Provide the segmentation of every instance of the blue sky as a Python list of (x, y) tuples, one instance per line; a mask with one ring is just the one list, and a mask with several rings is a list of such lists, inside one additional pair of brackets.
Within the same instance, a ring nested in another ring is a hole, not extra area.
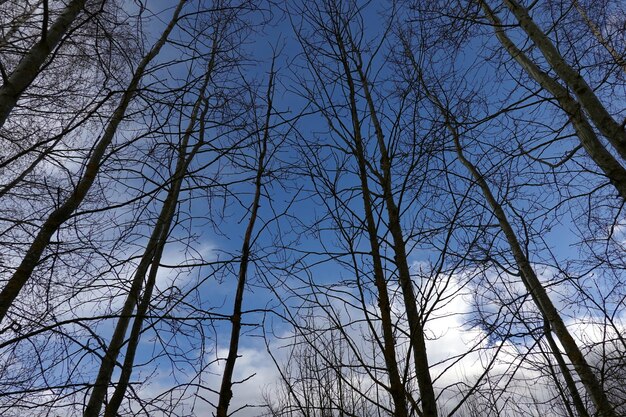
[[(306, 61), (293, 30), (303, 24), (305, 38), (320, 35), (299, 20), (296, 2), (286, 2), (291, 19), (275, 6), (262, 13), (241, 14), (237, 17), (257, 27), (245, 33), (241, 56), (229, 54), (236, 62), (221, 71), (209, 88), (215, 109), (210, 113), (207, 134), (211, 141), (197, 157), (191, 167), (204, 167), (181, 194), (180, 212), (165, 253), (157, 283), (160, 308), (180, 300), (171, 313), (185, 317), (182, 327), (174, 321), (160, 321), (143, 335), (132, 380), (147, 382), (138, 395), (157, 396), (178, 384), (195, 383), (207, 385), (197, 393), (213, 402), (219, 383), (230, 330), (229, 322), (242, 240), (248, 222), (256, 154), (249, 104), (256, 99), (258, 117), (264, 117), (264, 96), (273, 55), (278, 52), (275, 65), (277, 79), (270, 150), (276, 150), (269, 167), (275, 178), (265, 180), (244, 304), (246, 327), (241, 341), (235, 379), (247, 381), (237, 385), (231, 409), (264, 402), (263, 394), (279, 393), (278, 373), (266, 349), (266, 341), (283, 369), (288, 369), (295, 328), (280, 317), (313, 312), (322, 327), (329, 311), (348, 329), (346, 339), (354, 342), (354, 352), (372, 356), (369, 364), (381, 364), (366, 342), (369, 330), (361, 321), (366, 314), (376, 314), (376, 300), (371, 280), (369, 244), (362, 229), (363, 209), (355, 163), (338, 132), (332, 130), (321, 109), (345, 104), (345, 86), (331, 77), (338, 64), (321, 57), (316, 68)], [(616, 328), (624, 330), (622, 252), (625, 241), (623, 215), (609, 186), (588, 196), (584, 194), (605, 180), (591, 172), (597, 170), (580, 151), (558, 170), (536, 162), (540, 156), (555, 162), (577, 144), (566, 118), (521, 71), (515, 62), (493, 51), (499, 46), (488, 28), (482, 28), (460, 44), (452, 57), (444, 39), (422, 55), (426, 78), (449, 95), (450, 105), (469, 126), (462, 139), (467, 156), (479, 167), (502, 202), (542, 279), (573, 333), (588, 345), (602, 341), (601, 306), (590, 305), (603, 299), (614, 313)], [(506, 243), (480, 192), (457, 159), (435, 108), (417, 92), (403, 97), (398, 93), (405, 80), (393, 59), (396, 24), (383, 40), (389, 6), (380, 2), (364, 2), (360, 20), (351, 28), (364, 31), (365, 56), (388, 143), (395, 145), (394, 188), (399, 194), (405, 184), (402, 219), (414, 279), (423, 298), (423, 308), (433, 308), (427, 328), (430, 359), (443, 406), (452, 408), (460, 395), (455, 383), (474, 380), (495, 356), (492, 374), (496, 380), (511, 367), (524, 365), (523, 356), (541, 357), (532, 347), (527, 325), (538, 325), (535, 308), (525, 297)], [(185, 128), (206, 63), (200, 59), (158, 68), (150, 80), (153, 97), (167, 97), (152, 115), (166, 120), (170, 106), (174, 109), (163, 131)], [(179, 135), (156, 132), (119, 154), (140, 158), (153, 146), (154, 154), (136, 170), (154, 181), (145, 184), (141, 177), (114, 170), (106, 173), (118, 183), (102, 192), (113, 201), (125, 201), (141, 189), (154, 190), (169, 174), (171, 145), (177, 143)], [(109, 250), (125, 258), (140, 255), (165, 192), (136, 203), (143, 211), (113, 210), (100, 217), (111, 221), (102, 230), (114, 230), (140, 218), (124, 245)], [(101, 278), (116, 285), (113, 289), (91, 289), (73, 301), (76, 316), (117, 310), (125, 295), (123, 284), (133, 273), (133, 262), (109, 269)], [(381, 238), (400, 342), (405, 327), (383, 208), (376, 196)], [(487, 321), (526, 317), (513, 326), (522, 335), (511, 337), (488, 334), (486, 324), (478, 324), (478, 302)], [(142, 27), (149, 45), (171, 13), (171, 2), (159, 0), (148, 5), (159, 16)], [(358, 105), (371, 166), (379, 163), (372, 125), (363, 100)], [(183, 398), (178, 407), (210, 415), (213, 409), (191, 389), (171, 395)], [(360, 301), (346, 239), (353, 236), (361, 277), (367, 290)], [(521, 371), (520, 386), (506, 395), (525, 397), (539, 371), (530, 365)], [(170, 44), (158, 58), (162, 63), (207, 52), (201, 44), (195, 54)], [(98, 356), (76, 355), (75, 364), (85, 365), (85, 381), (98, 364)], [(457, 225), (450, 236), (448, 253), (440, 270), (441, 247), (446, 241), (450, 219), (458, 212)], [(144, 130), (143, 119), (127, 123), (119, 143)], [(329, 95), (315, 104), (308, 101), (306, 87), (325, 88)], [(190, 73), (197, 80), (190, 91), (162, 93), (183, 82)], [(110, 320), (94, 325), (93, 330), (106, 341), (115, 323)], [(349, 115), (344, 112), (332, 121), (342, 133), (350, 132)], [(623, 82), (615, 97), (603, 96), (619, 112), (624, 99)], [(426, 153), (415, 171), (406, 169), (416, 148)], [(320, 163), (319, 175), (307, 175), (305, 162)], [(221, 150), (241, 141), (245, 146), (220, 156)], [(334, 200), (327, 185), (336, 186), (343, 201)], [(258, 408), (246, 408), (236, 415), (256, 416)], [(306, 311), (315, 296), (327, 303)], [(348, 227), (346, 236), (336, 232), (337, 221)], [(616, 225), (610, 244), (604, 243), (613, 221)], [(235, 113), (228, 127), (214, 126)], [(177, 31), (172, 38), (184, 41), (189, 34)], [(373, 174), (369, 180), (375, 193), (380, 193)], [(609, 252), (615, 268), (600, 258)], [(514, 103), (515, 109), (490, 117)], [(243, 92), (244, 79), (255, 93)], [(426, 151), (430, 143), (438, 144), (430, 155)], [(521, 33), (514, 32), (513, 38), (522, 43)], [(72, 373), (58, 364), (60, 374)], [(587, 297), (587, 308), (576, 302)], [(424, 178), (428, 185), (416, 191)], [(203, 262), (206, 266), (180, 267)], [(372, 57), (373, 46), (382, 46)], [(407, 353), (399, 346), (400, 358)]]

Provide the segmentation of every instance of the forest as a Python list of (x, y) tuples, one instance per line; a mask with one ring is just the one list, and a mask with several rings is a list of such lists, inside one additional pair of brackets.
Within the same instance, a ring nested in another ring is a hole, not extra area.
[(193, 417), (626, 417), (626, 3), (622, 0), (0, 0), (0, 416), (5, 417)]

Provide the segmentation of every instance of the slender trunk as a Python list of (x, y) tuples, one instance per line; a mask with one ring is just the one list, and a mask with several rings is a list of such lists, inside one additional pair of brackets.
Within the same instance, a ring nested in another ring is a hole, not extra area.
[[(487, 182), (477, 169), (464, 155), (455, 121), (447, 107), (440, 101), (438, 97), (430, 92), (419, 67), (408, 50), (408, 45), (404, 44), (405, 49), (416, 72), (418, 80), (426, 95), (442, 114), (445, 120), (445, 127), (452, 135), (456, 152), (460, 161), (466, 168), (481, 190), (488, 204), (491, 208), (506, 238), (519, 269), (522, 282), (543, 317), (564, 347), (565, 353), (570, 360), (597, 408), (599, 417), (617, 417), (601, 385), (563, 321), (536, 274), (519, 241), (502, 207), (494, 197)], [(575, 391), (575, 384), (571, 380), (567, 385), (571, 391)], [(554, 352), (557, 359), (560, 354), (558, 349)]]
[(514, 258), (519, 269), (521, 278), (523, 283), (543, 317), (547, 320), (563, 347), (567, 356), (570, 360), (598, 410), (598, 417), (617, 417), (616, 413), (610, 404), (602, 387), (575, 341), (569, 332), (558, 312), (536, 274), (519, 241), (502, 207), (492, 193), (487, 182), (477, 169), (464, 155), (458, 132), (450, 119), (450, 115), (446, 113), (446, 127), (452, 134), (456, 151), (459, 159), (469, 172), (480, 188), (488, 204), (491, 208), (506, 238)]
[(557, 362), (562, 375), (573, 402), (575, 408), (579, 417), (589, 417), (589, 415), (577, 389), (575, 382), (559, 348), (552, 335), (552, 332), (550, 324), (548, 320), (544, 318), (544, 333), (553, 354)]
[(438, 416), (436, 399), (428, 362), (422, 316), (418, 309), (406, 253), (406, 245), (403, 235), (399, 211), (393, 196), (391, 162), (384, 139), (384, 135), (377, 114), (367, 77), (363, 70), (360, 53), (357, 51), (358, 58), (357, 71), (361, 80), (364, 96), (367, 102), (369, 111), (381, 156), (380, 162), (383, 179), (382, 183), (383, 189), (383, 196), (387, 210), (389, 227), (393, 240), (394, 259), (398, 272), (398, 278), (402, 291), (405, 308), (409, 325), (409, 335), (413, 351), (415, 371), (422, 402), (422, 412), (424, 417), (434, 417)]
[(391, 315), (391, 308), (385, 276), (380, 251), (375, 220), (373, 216), (373, 210), (370, 191), (367, 181), (367, 173), (361, 136), (359, 132), (355, 137), (355, 145), (359, 168), (359, 172), (363, 197), (366, 225), (370, 243), (374, 270), (374, 279), (378, 294), (378, 304), (381, 315), (381, 325), (383, 332), (384, 349), (383, 354), (389, 376), (390, 390), (394, 405), (394, 417), (408, 416), (407, 407), (407, 395), (401, 378), (395, 351), (395, 339), (393, 333), (393, 321)]
[(589, 16), (585, 10), (580, 4), (578, 0), (572, 0), (573, 5), (581, 16), (585, 23), (590, 29), (593, 34), (598, 41), (609, 53), (617, 65), (619, 65), (622, 71), (626, 72), (626, 58), (618, 52), (604, 36), (602, 32)]
[(528, 58), (524, 52), (518, 49), (504, 31), (501, 21), (483, 0), (479, 0), (484, 11), (489, 20), (493, 23), (496, 36), (507, 51), (535, 81), (552, 94), (570, 118), (571, 122), (582, 145), (592, 159), (604, 173), (624, 200), (626, 200), (626, 170), (620, 163), (604, 146), (587, 120), (585, 114), (581, 111), (579, 103), (569, 95), (568, 91), (548, 74), (544, 72)]
[[(116, 417), (128, 386), (133, 369), (136, 352), (139, 343), (144, 321), (151, 302), (159, 266), (177, 204), (184, 173), (182, 177), (177, 177), (169, 193), (168, 198), (161, 211), (159, 221), (162, 225), (154, 253), (145, 252), (143, 256), (151, 260), (150, 270), (143, 294), (137, 309), (127, 346), (120, 376), (118, 383), (110, 400), (105, 409), (104, 417)], [(113, 339), (106, 353), (100, 369), (104, 377), (99, 385), (97, 380), (89, 403), (92, 407), (88, 406), (84, 416), (98, 416), (116, 360), (123, 344), (117, 343), (113, 344)], [(132, 312), (127, 316), (121, 316), (117, 324), (115, 333), (124, 335), (129, 324)], [(134, 308), (140, 289), (136, 294), (129, 293), (128, 298), (132, 298)], [(144, 276), (140, 277), (139, 283), (143, 283)], [(102, 387), (97, 390), (96, 386)]]
[(584, 109), (598, 130), (604, 135), (619, 154), (626, 161), (626, 131), (610, 114), (578, 71), (571, 67), (565, 60), (551, 41), (532, 19), (527, 9), (515, 0), (504, 0), (505, 4), (517, 19), (521, 27), (540, 50), (546, 60), (558, 75), (573, 92)]
[[(133, 368), (137, 348), (139, 343), (144, 321), (152, 299), (152, 295), (161, 258), (171, 226), (183, 181), (189, 165), (202, 145), (202, 139), (197, 143), (190, 152), (187, 152), (188, 144), (197, 122), (202, 125), (209, 108), (205, 106), (201, 114), (199, 110), (205, 96), (205, 91), (211, 78), (214, 62), (215, 53), (214, 49), (200, 92), (191, 114), (188, 126), (179, 145), (179, 152), (170, 190), (162, 208), (155, 229), (160, 229), (152, 235), (157, 241), (153, 254), (148, 248), (141, 257), (151, 260), (150, 270), (143, 294), (140, 301), (128, 341), (121, 373), (118, 383), (110, 400), (105, 409), (104, 417), (116, 417), (129, 383)], [(110, 358), (103, 361), (101, 365), (103, 380), (107, 377), (106, 381), (101, 383), (108, 385), (114, 365), (120, 352), (122, 345), (116, 346), (111, 342), (105, 358)], [(116, 326), (120, 328), (119, 334), (124, 335), (130, 322), (131, 311), (127, 317), (121, 317)], [(95, 387), (92, 395), (94, 405), (98, 400), (101, 405), (107, 390), (96, 393)], [(140, 271), (141, 279), (136, 275), (137, 281), (141, 287), (147, 269)], [(136, 294), (129, 293), (128, 298), (133, 298), (135, 304), (141, 289)], [(99, 412), (94, 410), (93, 416), (97, 416)]]
[(255, 181), (255, 192), (250, 212), (250, 218), (246, 230), (241, 250), (241, 260), (239, 266), (238, 278), (231, 321), (232, 325), (228, 353), (220, 387), (218, 403), (216, 410), (216, 417), (227, 417), (229, 405), (233, 395), (232, 388), (233, 384), (232, 379), (237, 358), (241, 328), (243, 299), (249, 264), (250, 249), (255, 223), (257, 219), (262, 190), (262, 182), (265, 166), (265, 160), (269, 135), (273, 96), (274, 80), (274, 67), (272, 63), (266, 99), (268, 108), (266, 112), (258, 160), (258, 164)]
[(29, 50), (12, 73), (8, 77), (0, 88), (0, 127), (3, 126), (8, 116), (14, 107), (23, 91), (32, 83), (39, 73), (40, 69), (52, 52), (62, 39), (85, 5), (86, 0), (72, 0), (63, 10), (55, 22), (47, 29), (42, 31), (42, 38), (34, 45)]
[(158, 54), (176, 24), (181, 10), (187, 0), (180, 0), (172, 19), (158, 40), (146, 56), (142, 59), (109, 122), (102, 136), (96, 144), (79, 181), (72, 193), (59, 207), (54, 210), (46, 220), (30, 246), (23, 260), (0, 293), (0, 324), (15, 299), (32, 274), (51, 238), (65, 221), (67, 221), (83, 201), (92, 185), (99, 171), (101, 162), (109, 145), (110, 145), (130, 103), (135, 94), (148, 65)]
[[(44, 0), (39, 0), (30, 7), (30, 8), (11, 22), (9, 28), (4, 35), (0, 36), (0, 49), (11, 43), (13, 36), (17, 33), (20, 28), (20, 25), (26, 22), (42, 4)], [(3, 74), (3, 80), (6, 75), (7, 74)]]
[[(126, 332), (142, 290), (144, 278), (150, 267), (154, 265), (153, 261), (157, 259), (162, 251), (169, 228), (169, 221), (177, 203), (177, 193), (174, 185), (162, 207), (161, 212), (132, 281), (131, 288), (120, 313), (120, 317), (117, 323), (112, 337), (106, 352), (102, 359), (101, 365), (87, 406), (84, 412), (84, 417), (98, 417), (109, 385), (110, 379), (120, 351), (124, 343)], [(140, 323), (139, 310), (134, 323)], [(152, 270), (156, 275), (156, 267)], [(145, 293), (144, 300), (148, 299)]]
[[(395, 417), (403, 417), (408, 416), (407, 399), (407, 394), (399, 372), (395, 349), (395, 339), (393, 333), (393, 322), (391, 316), (391, 309), (387, 286), (380, 251), (380, 247), (378, 239), (376, 222), (373, 215), (372, 201), (367, 178), (367, 165), (356, 101), (356, 90), (346, 56), (344, 54), (342, 61), (349, 88), (350, 109), (354, 138), (355, 155), (357, 159), (364, 206), (366, 224), (372, 255), (375, 285), (378, 292), (378, 304), (381, 314), (381, 322), (384, 345), (383, 354), (389, 377), (389, 391), (393, 399)], [(337, 36), (338, 44), (341, 37)]]
[[(170, 216), (161, 230), (161, 234), (158, 238), (159, 242), (155, 248), (146, 285), (137, 309), (127, 346), (119, 380), (111, 399), (105, 408), (104, 417), (116, 417), (130, 380), (134, 364), (134, 360), (145, 318), (152, 298), (152, 294), (156, 281), (157, 272), (165, 245), (174, 211), (172, 207)], [(112, 340), (103, 359), (99, 373), (87, 407), (84, 414), (85, 417), (90, 416), (95, 417), (99, 415), (109, 384), (113, 369), (122, 346), (123, 339), (130, 320), (130, 316), (121, 316), (116, 326), (114, 334), (122, 334), (122, 339)], [(140, 288), (137, 294), (129, 294), (128, 298), (132, 298), (136, 303)], [(148, 257), (153, 254), (143, 253)], [(177, 206), (174, 202), (173, 207)], [(140, 281), (143, 282), (143, 276)]]

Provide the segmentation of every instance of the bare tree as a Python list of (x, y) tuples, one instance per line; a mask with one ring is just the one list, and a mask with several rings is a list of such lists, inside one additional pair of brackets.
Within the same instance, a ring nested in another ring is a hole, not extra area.
[(86, 4), (86, 0), (72, 0), (62, 9), (54, 22), (50, 25), (49, 18), (49, 0), (44, 0), (40, 37), (31, 47), (12, 71), (8, 74), (4, 65), (0, 62), (0, 70), (4, 84), (0, 88), (0, 127), (4, 124), (23, 91), (32, 83), (39, 73), (41, 67), (52, 54), (57, 46), (78, 18)]
[[(624, 364), (626, 145), (624, 122), (623, 4), (617, 1), (427, 0), (283, 2), (180, 0), (174, 4), (88, 0), (0, 0), (0, 246), (0, 415), (142, 416), (243, 415), (262, 405), (270, 416), (494, 416), (615, 417), (625, 411)], [(251, 392), (271, 382), (263, 405), (250, 399)], [(279, 59), (266, 60), (267, 45), (284, 44)], [(271, 364), (250, 356), (274, 361), (278, 382), (261, 378)], [(295, 39), (273, 39), (291, 28)], [(281, 60), (289, 71), (277, 78)]]
[[(604, 47), (616, 64), (620, 66), (622, 70), (626, 73), (626, 60), (624, 52), (625, 51), (619, 52), (614, 45), (615, 41), (611, 38), (613, 30), (609, 30), (608, 36), (605, 36), (602, 29), (598, 25), (590, 16), (585, 6), (579, 0), (572, 0), (572, 4), (599, 43)], [(620, 36), (617, 32), (618, 41), (619, 43)], [(606, 11), (606, 8), (602, 9)]]
[[(449, 110), (435, 95), (430, 94), (431, 99), (443, 114), (445, 127), (449, 130), (460, 161), (468, 169), (474, 181), (478, 184), (501, 227), (520, 271), (520, 277), (525, 287), (542, 315), (548, 323), (548, 332), (554, 332), (563, 346), (567, 355), (590, 394), (600, 415), (612, 416), (616, 415), (608, 399), (604, 390), (574, 339), (565, 325), (559, 313), (544, 288), (523, 249), (501, 205), (496, 199), (489, 186), (474, 164), (465, 157), (461, 143), (458, 123)], [(570, 392), (576, 394), (576, 387), (571, 385), (574, 381), (568, 377)], [(558, 346), (555, 354), (559, 357)], [(552, 346), (557, 347), (553, 342)], [(548, 336), (549, 341), (552, 336)]]
[(204, 142), (202, 138), (189, 150), (189, 142), (199, 120), (203, 120), (208, 110), (205, 100), (205, 92), (212, 75), (216, 52), (214, 47), (206, 72), (204, 80), (190, 116), (189, 124), (180, 141), (176, 165), (167, 195), (145, 251), (132, 281), (132, 285), (121, 312), (120, 317), (104, 357), (89, 400), (84, 412), (84, 416), (98, 416), (101, 408), (118, 355), (125, 340), (125, 335), (135, 309), (137, 310), (128, 342), (121, 375), (111, 400), (105, 410), (105, 416), (115, 416), (124, 396), (132, 370), (136, 351), (144, 320), (152, 299), (158, 269), (178, 202), (180, 190), (189, 165)]
[(72, 193), (57, 209), (53, 211), (41, 227), (35, 239), (31, 244), (20, 265), (6, 284), (0, 294), (0, 322), (4, 319), (11, 305), (31, 275), (53, 235), (58, 229), (73, 213), (81, 204), (95, 180), (103, 158), (117, 131), (118, 127), (124, 118), (127, 109), (136, 93), (143, 75), (151, 61), (157, 56), (177, 22), (180, 13), (185, 3), (183, 0), (178, 5), (174, 13), (173, 18), (152, 48), (139, 64), (130, 82), (101, 137), (95, 145), (94, 149), (87, 162), (81, 177)]
[(232, 388), (233, 384), (233, 376), (235, 365), (238, 355), (239, 344), (242, 328), (242, 315), (244, 294), (250, 260), (250, 254), (255, 226), (261, 201), (264, 175), (267, 168), (268, 148), (272, 116), (274, 111), (273, 102), (275, 87), (274, 57), (270, 71), (267, 90), (265, 98), (267, 108), (263, 124), (259, 133), (257, 167), (254, 183), (254, 196), (249, 210), (250, 216), (243, 240), (241, 251), (241, 257), (231, 320), (232, 324), (228, 352), (219, 392), (219, 397), (215, 416), (222, 417), (227, 417), (230, 403), (233, 396)]

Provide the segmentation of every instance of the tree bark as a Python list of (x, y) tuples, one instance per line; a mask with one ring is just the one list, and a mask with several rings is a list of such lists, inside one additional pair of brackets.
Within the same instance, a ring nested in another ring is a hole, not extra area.
[(71, 0), (69, 4), (65, 7), (55, 22), (46, 30), (42, 30), (42, 36), (39, 42), (32, 46), (15, 69), (8, 77), (0, 88), (0, 127), (2, 127), (18, 100), (23, 91), (32, 83), (39, 73), (40, 69), (56, 46), (57, 46), (72, 24), (76, 19), (85, 5), (86, 0)]
[(623, 160), (626, 160), (626, 132), (623, 126), (616, 122), (597, 97), (592, 89), (578, 71), (577, 71), (567, 63), (558, 50), (547, 36), (532, 19), (527, 9), (515, 0), (504, 0), (505, 4), (517, 19), (521, 27), (542, 53), (546, 60), (557, 74), (574, 93), (582, 106), (598, 130), (604, 135), (619, 154)]
[[(189, 166), (202, 144), (202, 139), (188, 152), (189, 141), (198, 121), (202, 124), (209, 109), (206, 105), (201, 113), (200, 108), (205, 98), (205, 92), (211, 78), (215, 61), (215, 48), (213, 51), (198, 98), (194, 105), (188, 126), (179, 145), (178, 155), (176, 165), (167, 197), (162, 207), (151, 239), (157, 240), (153, 247), (149, 244), (142, 257), (141, 267), (144, 257), (150, 262), (149, 272), (144, 291), (141, 296), (128, 341), (123, 364), (121, 374), (111, 399), (105, 409), (104, 417), (116, 417), (128, 386), (133, 369), (136, 352), (140, 339), (144, 321), (150, 305), (162, 254), (165, 247), (179, 198), (181, 187)], [(114, 343), (113, 337), (101, 366), (102, 377), (99, 385), (105, 387), (97, 392), (95, 387), (89, 404), (93, 404), (90, 416), (97, 416), (100, 411), (95, 402), (102, 404), (111, 377), (112, 371), (123, 344)], [(137, 302), (147, 270), (147, 266), (137, 270), (133, 284), (137, 283), (139, 289), (134, 293), (130, 291), (126, 302), (134, 307)], [(130, 322), (132, 309), (127, 316), (122, 315), (117, 323), (115, 333), (124, 336)], [(132, 303), (127, 300), (132, 298)]]
[(63, 223), (69, 219), (74, 211), (80, 206), (96, 178), (99, 171), (101, 162), (107, 149), (110, 145), (132, 99), (135, 95), (140, 82), (148, 65), (158, 54), (176, 24), (181, 10), (187, 0), (180, 0), (172, 19), (150, 51), (140, 62), (130, 82), (104, 131), (103, 135), (97, 142), (78, 183), (69, 197), (49, 215), (31, 244), (20, 264), (0, 293), (0, 324), (17, 296), (32, 274), (51, 238), (58, 230)]
[(580, 105), (559, 82), (555, 80), (548, 74), (544, 72), (528, 58), (524, 52), (518, 49), (504, 31), (501, 21), (483, 0), (479, 1), (487, 17), (493, 23), (496, 36), (507, 51), (533, 79), (554, 96), (562, 108), (568, 115), (581, 144), (592, 159), (603, 172), (624, 200), (626, 200), (626, 170), (620, 163), (604, 146), (587, 120), (585, 115), (581, 110)]
[(349, 88), (350, 112), (354, 138), (355, 154), (357, 161), (365, 215), (365, 222), (370, 244), (374, 271), (374, 279), (378, 294), (378, 304), (381, 315), (381, 325), (383, 332), (383, 354), (390, 384), (389, 390), (394, 406), (394, 417), (408, 417), (407, 398), (406, 390), (401, 378), (396, 358), (395, 345), (395, 339), (393, 333), (393, 322), (391, 316), (391, 308), (378, 239), (376, 222), (374, 218), (371, 195), (368, 183), (367, 167), (359, 117), (357, 111), (355, 86), (346, 57), (344, 56), (342, 61)]
[[(447, 129), (451, 132), (458, 158), (467, 169), (480, 188), (489, 206), (493, 212), (505, 236), (520, 272), (521, 279), (523, 283), (541, 314), (548, 322), (564, 348), (566, 355), (570, 360), (593, 401), (600, 417), (618, 417), (610, 403), (601, 385), (577, 344), (569, 332), (556, 308), (552, 302), (523, 250), (503, 208), (493, 195), (486, 180), (478, 170), (464, 155), (458, 132), (451, 119), (449, 114), (444, 114)], [(447, 111), (441, 107), (441, 111)]]
[[(173, 214), (177, 201), (172, 190), (168, 195), (167, 199), (164, 203), (159, 217), (132, 281), (131, 287), (120, 314), (119, 319), (106, 352), (103, 357), (89, 401), (84, 411), (84, 417), (98, 417), (109, 386), (110, 379), (120, 351), (124, 344), (126, 332), (136, 306), (140, 298), (144, 278), (149, 268), (155, 266), (153, 262), (159, 258), (164, 246), (164, 239), (167, 235), (169, 228), (168, 221)], [(139, 310), (135, 319), (135, 323), (141, 323)], [(149, 302), (148, 297), (151, 289), (144, 294), (144, 301)], [(152, 268), (151, 277), (156, 275), (156, 268)], [(123, 368), (123, 372), (130, 372), (130, 369)], [(128, 345), (131, 350), (137, 347)]]
[(255, 223), (257, 219), (262, 189), (262, 183), (265, 167), (265, 160), (269, 136), (274, 84), (274, 65), (272, 64), (266, 98), (268, 107), (266, 112), (258, 160), (258, 165), (255, 180), (255, 192), (250, 211), (250, 218), (246, 230), (241, 250), (241, 260), (239, 264), (238, 278), (231, 321), (232, 325), (228, 353), (220, 387), (218, 403), (216, 410), (216, 417), (227, 417), (229, 405), (233, 395), (232, 388), (233, 384), (232, 379), (237, 358), (241, 328), (242, 312), (243, 301), (249, 263), (250, 251)]
[(393, 240), (394, 261), (398, 270), (398, 278), (401, 289), (409, 327), (409, 334), (414, 357), (414, 363), (417, 381), (420, 392), (422, 405), (422, 412), (424, 417), (434, 417), (438, 415), (436, 398), (430, 372), (425, 340), (423, 320), (418, 308), (406, 252), (406, 245), (403, 235), (399, 210), (394, 199), (392, 185), (391, 162), (381, 125), (379, 121), (367, 77), (363, 69), (360, 52), (356, 49), (357, 59), (357, 71), (361, 80), (364, 96), (368, 105), (369, 112), (375, 132), (380, 153), (380, 165), (382, 172), (383, 197), (387, 210), (389, 227)]
[(579, 417), (589, 417), (589, 414), (581, 398), (569, 368), (566, 363), (561, 352), (552, 335), (552, 332), (550, 324), (548, 320), (544, 318), (544, 333), (547, 341), (556, 360), (568, 390), (572, 399), (572, 401)]

